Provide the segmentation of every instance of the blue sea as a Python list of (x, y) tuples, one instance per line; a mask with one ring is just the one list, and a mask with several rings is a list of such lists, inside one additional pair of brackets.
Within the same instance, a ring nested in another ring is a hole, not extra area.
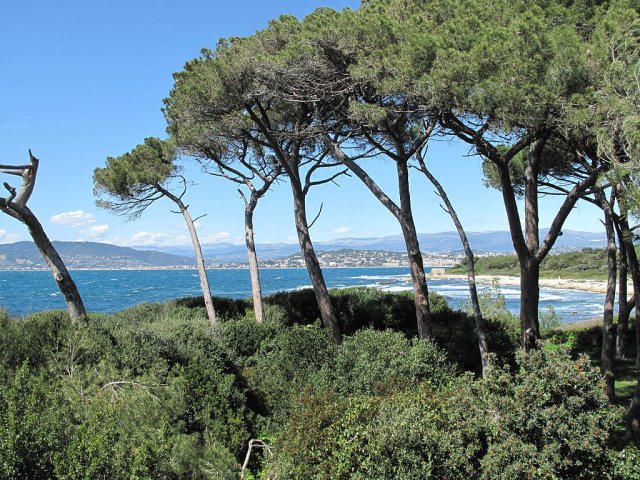
[[(88, 311), (110, 313), (145, 302), (160, 302), (177, 298), (201, 295), (197, 272), (193, 270), (81, 270), (71, 272)], [(65, 308), (64, 299), (48, 271), (0, 271), (0, 305), (17, 317), (44, 310)], [(391, 292), (412, 291), (408, 268), (393, 268), (327, 268), (323, 269), (328, 288), (342, 288), (352, 286), (368, 286)], [(564, 322), (575, 322), (594, 318), (602, 314), (604, 294), (577, 291), (541, 288), (540, 308), (544, 310), (551, 306)], [(235, 298), (249, 298), (251, 294), (249, 272), (245, 269), (217, 269), (207, 271), (214, 295)], [(281, 291), (288, 291), (310, 287), (310, 281), (305, 269), (264, 269), (260, 271), (264, 295)], [(462, 308), (469, 301), (466, 280), (429, 279), (429, 289), (443, 295), (453, 308)], [(517, 314), (519, 306), (519, 291), (517, 287), (508, 286), (500, 288), (508, 308)], [(478, 286), (482, 290), (490, 287)]]

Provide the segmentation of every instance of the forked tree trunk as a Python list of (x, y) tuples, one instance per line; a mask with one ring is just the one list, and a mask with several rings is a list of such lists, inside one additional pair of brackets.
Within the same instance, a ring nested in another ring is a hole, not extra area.
[(69, 316), (74, 323), (86, 318), (86, 311), (77, 287), (60, 256), (46, 234), (42, 226), (36, 217), (27, 206), (21, 207), (13, 203), (9, 203), (10, 208), (19, 216), (21, 221), (27, 226), (35, 244), (45, 260), (50, 270), (52, 275), (65, 299)]
[(347, 155), (342, 150), (336, 143), (329, 138), (325, 138), (325, 142), (331, 149), (335, 157), (353, 173), (367, 187), (380, 203), (392, 213), (399, 223), (402, 231), (410, 265), (410, 271), (414, 292), (414, 296), (418, 334), (419, 338), (427, 338), (431, 336), (431, 319), (428, 295), (428, 289), (425, 276), (422, 256), (411, 210), (411, 202), (409, 189), (408, 166), (406, 161), (396, 160), (400, 199), (400, 207), (395, 203), (359, 165)]
[(212, 326), (215, 325), (217, 320), (210, 287), (200, 242), (198, 236), (194, 223), (188, 211), (188, 208), (180, 198), (156, 183), (156, 188), (164, 195), (175, 203), (178, 207), (180, 212), (185, 220), (189, 231), (196, 260), (196, 264), (199, 275), (200, 284), (203, 295), (203, 298), (208, 318)]
[(255, 317), (257, 322), (264, 322), (262, 294), (257, 257), (254, 239), (253, 220), (253, 215), (257, 202), (253, 195), (245, 207), (245, 241), (247, 249), (250, 276), (252, 291), (253, 304)]
[(615, 381), (613, 371), (614, 345), (615, 339), (613, 335), (613, 323), (614, 307), (616, 288), (616, 251), (615, 235), (612, 215), (611, 204), (604, 199), (604, 194), (600, 194), (605, 217), (605, 226), (607, 238), (607, 259), (608, 275), (603, 316), (603, 331), (601, 350), (601, 358), (602, 370), (605, 375), (605, 392), (610, 400), (615, 399)]
[(324, 326), (328, 329), (332, 336), (334, 343), (338, 346), (342, 341), (342, 337), (335, 312), (333, 308), (328, 290), (311, 239), (307, 220), (305, 196), (300, 185), (296, 184), (296, 180), (292, 178), (290, 181), (293, 195), (294, 211), (294, 216), (298, 239), (301, 250), (312, 284), (313, 289), (318, 305)]
[(465, 254), (467, 266), (467, 277), (470, 297), (475, 323), (475, 329), (481, 360), (482, 373), (483, 377), (487, 375), (489, 364), (489, 354), (485, 332), (484, 321), (482, 315), (477, 291), (475, 275), (474, 256), (464, 229), (462, 224), (446, 192), (440, 183), (428, 169), (421, 155), (419, 155), (418, 160), (420, 165), (420, 169), (434, 186), (445, 205), (444, 209), (450, 216), (455, 226), (461, 241)]

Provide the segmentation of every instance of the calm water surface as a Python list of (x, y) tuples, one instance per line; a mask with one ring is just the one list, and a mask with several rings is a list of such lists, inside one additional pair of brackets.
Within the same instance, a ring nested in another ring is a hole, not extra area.
[[(144, 302), (159, 302), (181, 297), (201, 295), (198, 276), (195, 270), (106, 270), (94, 271), (71, 271), (88, 311), (110, 313)], [(49, 272), (45, 271), (1, 271), (0, 276), (0, 304), (12, 314), (20, 316), (48, 309), (65, 308), (64, 300)], [(367, 286), (379, 288), (385, 291), (412, 291), (408, 268), (323, 268), (328, 288), (341, 288), (351, 286)], [(605, 294), (541, 288), (541, 310), (551, 305), (565, 322), (585, 320), (601, 315)], [(251, 296), (249, 272), (245, 269), (231, 270), (216, 270), (207, 271), (214, 295), (237, 298), (247, 298)], [(305, 269), (262, 269), (261, 276), (264, 294), (305, 288), (311, 285)], [(429, 280), (429, 288), (445, 296), (453, 308), (461, 308), (468, 300), (468, 292), (465, 280), (436, 280)], [(519, 288), (507, 286), (500, 290), (506, 299), (508, 308), (517, 314), (519, 306)]]

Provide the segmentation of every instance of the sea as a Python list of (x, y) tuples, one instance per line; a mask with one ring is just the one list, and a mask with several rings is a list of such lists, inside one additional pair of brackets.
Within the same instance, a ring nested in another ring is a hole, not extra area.
[[(89, 312), (112, 313), (145, 302), (162, 302), (177, 298), (202, 295), (196, 270), (77, 270), (71, 272)], [(39, 311), (65, 308), (64, 299), (48, 271), (0, 271), (0, 305), (14, 316), (25, 316)], [(388, 292), (412, 291), (409, 270), (403, 267), (392, 268), (323, 268), (325, 279), (329, 288), (343, 288), (353, 286), (364, 286), (376, 288)], [(574, 322), (592, 319), (602, 314), (604, 294), (579, 291), (541, 288), (540, 297), (540, 310), (545, 311), (553, 309), (563, 322)], [(250, 278), (247, 269), (215, 269), (207, 271), (214, 296), (248, 299), (251, 295)], [(310, 287), (310, 280), (305, 269), (273, 269), (261, 269), (261, 279), (264, 295), (282, 291), (291, 291)], [(454, 309), (465, 308), (469, 301), (466, 280), (433, 279), (428, 282), (429, 289), (443, 295)], [(519, 306), (519, 288), (512, 286), (499, 287), (500, 294), (504, 296), (507, 308), (517, 315)], [(480, 292), (495, 287), (479, 285)]]

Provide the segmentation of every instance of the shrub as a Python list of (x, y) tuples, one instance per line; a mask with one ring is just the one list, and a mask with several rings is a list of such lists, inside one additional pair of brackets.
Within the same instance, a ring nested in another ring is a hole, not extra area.
[(41, 376), (32, 375), (26, 363), (16, 370), (12, 376), (2, 369), (0, 379), (0, 477), (9, 479), (28, 478), (52, 478), (54, 472), (53, 453), (62, 448), (67, 427), (66, 422), (67, 411), (59, 390), (52, 385), (48, 385)]
[(324, 328), (317, 325), (294, 326), (280, 332), (270, 340), (262, 344), (260, 350), (250, 361), (244, 371), (245, 376), (251, 389), (261, 397), (267, 410), (275, 416), (282, 415), (289, 410), (292, 399), (302, 393), (306, 387), (313, 386), (323, 376), (318, 373), (324, 369), (333, 370), (335, 348), (329, 335)]
[(343, 395), (356, 393), (369, 394), (388, 392), (417, 385), (420, 381), (426, 381), (435, 385), (442, 385), (454, 377), (454, 367), (446, 360), (446, 354), (428, 340), (408, 340), (402, 333), (367, 329), (357, 332), (354, 336), (344, 338), (344, 342), (336, 349), (335, 367), (328, 372), (332, 379), (330, 383), (334, 390)]
[[(602, 390), (601, 376), (585, 357), (572, 361), (564, 348), (556, 351), (541, 351), (519, 356), (517, 372), (494, 368), (485, 379), (474, 380), (468, 376), (461, 377), (438, 389), (424, 382), (417, 387), (386, 395), (371, 396), (358, 394), (345, 397), (330, 392), (300, 397), (291, 410), (290, 420), (277, 439), (274, 457), (268, 467), (281, 478), (338, 479), (373, 478), (450, 478), (515, 479), (524, 478), (591, 479), (608, 478), (613, 467), (606, 446), (615, 423), (622, 415), (607, 402)], [(623, 472), (631, 462), (625, 460), (617, 468)]]

